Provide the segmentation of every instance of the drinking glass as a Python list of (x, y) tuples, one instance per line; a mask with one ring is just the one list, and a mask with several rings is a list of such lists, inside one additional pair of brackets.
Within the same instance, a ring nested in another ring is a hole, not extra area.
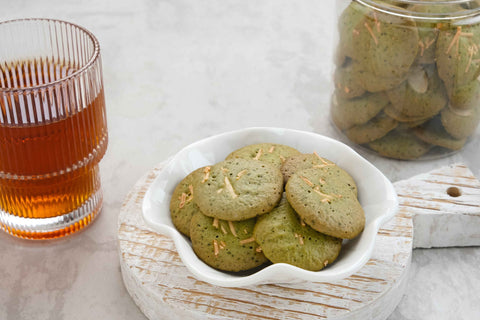
[(98, 165), (107, 148), (108, 138), (99, 43), (92, 33), (77, 25), (64, 21), (49, 19), (20, 19), (0, 22), (0, 223), (3, 230), (15, 236), (28, 239), (45, 239), (56, 238), (71, 234), (89, 225), (100, 212), (103, 199)]

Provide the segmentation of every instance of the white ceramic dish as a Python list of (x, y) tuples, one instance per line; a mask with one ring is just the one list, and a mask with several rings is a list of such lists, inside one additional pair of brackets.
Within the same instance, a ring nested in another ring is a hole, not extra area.
[[(274, 283), (289, 283), (302, 281), (329, 282), (345, 278), (359, 270), (370, 258), (375, 242), (376, 235), (380, 227), (396, 213), (398, 206), (398, 201), (393, 185), (380, 171), (349, 147), (335, 140), (315, 133), (279, 128), (247, 128), (210, 137), (187, 146), (175, 155), (159, 174), (146, 193), (143, 203), (143, 217), (147, 224), (156, 231), (172, 238), (183, 262), (196, 278), (218, 286), (235, 287), (257, 284)], [(305, 153), (311, 153), (315, 151), (320, 155), (334, 162), (352, 175), (358, 186), (359, 200), (366, 214), (366, 224), (363, 233), (354, 240), (345, 241), (340, 254), (336, 261), (321, 271), (313, 272), (283, 263), (273, 264), (255, 271), (237, 274), (219, 271), (202, 262), (195, 254), (188, 239), (175, 229), (170, 217), (169, 206), (171, 195), (176, 185), (189, 173), (197, 168), (221, 161), (232, 151), (246, 145), (262, 142), (280, 143), (291, 146)]]

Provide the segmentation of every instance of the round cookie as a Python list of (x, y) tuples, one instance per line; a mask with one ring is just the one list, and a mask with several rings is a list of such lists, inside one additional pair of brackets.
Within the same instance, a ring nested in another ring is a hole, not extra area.
[(443, 127), (439, 115), (423, 125), (419, 127), (414, 129), (414, 132), (418, 138), (428, 143), (439, 146), (449, 149), (454, 150), (458, 150), (462, 148), (466, 142), (466, 138), (462, 139), (456, 139), (447, 133)]
[(270, 211), (277, 205), (281, 198), (283, 191), (283, 177), (279, 168), (267, 162), (240, 158), (238, 159), (231, 159), (220, 162), (212, 166), (205, 167), (203, 174), (195, 179), (193, 185), (196, 195), (194, 200), (204, 214), (208, 216), (226, 220), (236, 221), (251, 218)]
[(360, 144), (367, 143), (382, 137), (392, 130), (398, 126), (398, 122), (385, 114), (382, 112), (371, 120), (365, 124), (356, 126), (346, 130), (345, 133), (348, 138), (355, 143)]
[(253, 159), (262, 161), (270, 163), (280, 168), (286, 158), (296, 154), (300, 154), (300, 152), (294, 148), (285, 145), (270, 143), (261, 143), (257, 144), (249, 145), (234, 151), (227, 156), (226, 159), (235, 159), (239, 158), (246, 159)]
[(366, 92), (361, 82), (359, 82), (353, 75), (353, 69), (352, 64), (350, 59), (348, 59), (348, 62), (344, 65), (336, 69), (334, 74), (335, 94), (338, 98), (349, 99), (355, 98), (361, 96)]
[[(405, 15), (390, 15), (379, 10), (370, 10), (365, 16), (357, 25), (356, 28), (358, 35), (354, 36), (352, 46), (354, 53), (352, 59), (358, 62), (366, 72), (370, 72), (374, 75), (383, 78), (402, 78), (407, 74), (417, 55), (419, 38), (417, 29), (414, 21)], [(386, 4), (387, 10), (390, 6)], [(396, 8), (395, 11), (402, 11)]]
[(455, 138), (460, 139), (467, 138), (474, 133), (480, 121), (480, 103), (473, 108), (466, 110), (456, 110), (450, 107), (444, 109), (441, 113), (441, 120), (443, 125), (445, 129), (449, 134)]
[(349, 4), (349, 5), (342, 13), (339, 18), (338, 22), (339, 38), (340, 39), (336, 55), (337, 56), (336, 60), (339, 65), (343, 64), (345, 57), (351, 57), (355, 55), (353, 47), (353, 37), (358, 36), (358, 31), (356, 28), (360, 21), (362, 21), (367, 13), (370, 9), (354, 1)]
[(437, 114), (440, 110), (444, 108), (447, 102), (447, 96), (442, 82), (438, 77), (434, 66), (428, 66), (422, 67), (418, 66), (412, 68), (406, 81), (394, 89), (386, 91), (392, 105), (397, 111), (410, 118), (428, 118)]
[(384, 91), (389, 90), (397, 86), (404, 81), (405, 81), (407, 74), (400, 76), (379, 76), (368, 70), (365, 66), (358, 62), (353, 61), (352, 65), (351, 74), (352, 81), (359, 84), (364, 89), (369, 92), (380, 92)]
[(254, 229), (254, 237), (259, 244), (265, 256), (273, 263), (287, 263), (307, 270), (316, 271), (320, 270), (335, 261), (341, 249), (342, 243), (341, 239), (329, 236), (316, 231), (302, 221), (284, 197), (279, 205), (269, 213), (259, 217)]
[(453, 88), (450, 94), (450, 106), (452, 109), (465, 110), (472, 109), (475, 105), (480, 104), (480, 82), (476, 79), (471, 82), (461, 87)]
[(377, 115), (389, 102), (388, 97), (383, 93), (367, 93), (361, 97), (348, 100), (337, 97), (333, 101), (331, 108), (331, 115), (333, 121), (339, 129), (344, 130), (352, 127), (356, 125), (364, 124)]
[(193, 250), (202, 261), (219, 270), (235, 272), (252, 269), (265, 263), (267, 259), (258, 247), (258, 245), (253, 237), (253, 230), (256, 222), (256, 218), (248, 219), (243, 221), (231, 222), (205, 216), (201, 212), (197, 212), (192, 218), (190, 228), (190, 232)]
[(315, 167), (332, 166), (336, 165), (334, 163), (327, 159), (319, 156), (316, 152), (309, 154), (301, 154), (289, 157), (284, 163), (281, 168), (281, 171), (284, 178), (285, 184), (291, 176), (297, 171), (305, 169)]
[(412, 132), (405, 132), (397, 130), (393, 130), (383, 137), (377, 140), (370, 142), (368, 145), (371, 149), (386, 157), (404, 160), (409, 160), (418, 158), (427, 153), (431, 149), (432, 145), (425, 142), (416, 137)]
[(193, 181), (195, 180), (195, 176), (200, 176), (205, 168), (200, 168), (188, 174), (182, 181), (180, 181), (177, 185), (172, 195), (169, 208), (173, 224), (181, 233), (189, 237), (190, 235), (190, 222), (193, 215), (200, 210), (194, 201)]
[(451, 29), (441, 30), (438, 36), (436, 48), (436, 63), (439, 76), (444, 82), (449, 92), (456, 88), (464, 86), (477, 78), (480, 73), (480, 51), (477, 44), (480, 42), (480, 25), (473, 24), (453, 27)]
[(337, 166), (326, 166), (322, 168), (311, 168), (302, 170), (295, 173), (288, 181), (285, 189), (287, 198), (289, 203), (303, 220), (315, 230), (334, 237), (345, 239), (351, 239), (355, 237), (363, 230), (365, 223), (365, 215), (362, 207), (358, 201), (355, 191), (355, 187), (350, 183), (350, 179), (344, 179), (349, 174)]
[(406, 123), (410, 126), (415, 126), (424, 122), (428, 120), (431, 117), (421, 116), (414, 117), (408, 116), (406, 115), (394, 108), (392, 104), (390, 104), (385, 107), (383, 111), (390, 117), (398, 121), (399, 122)]

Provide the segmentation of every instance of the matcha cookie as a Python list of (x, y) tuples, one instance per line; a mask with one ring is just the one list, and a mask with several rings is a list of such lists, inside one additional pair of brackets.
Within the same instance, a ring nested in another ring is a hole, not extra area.
[(201, 212), (197, 212), (192, 218), (191, 223), (190, 232), (193, 250), (202, 261), (211, 266), (219, 270), (235, 272), (247, 270), (257, 267), (268, 261), (259, 248), (253, 237), (253, 230), (256, 222), (255, 218), (245, 220), (236, 222), (231, 222), (205, 216)]
[(408, 127), (413, 126), (415, 126), (424, 122), (431, 118), (430, 117), (424, 116), (408, 116), (399, 111), (391, 104), (389, 104), (383, 110), (385, 114), (401, 123), (406, 123)]
[(462, 139), (467, 138), (472, 135), (475, 131), (480, 121), (480, 104), (477, 104), (474, 108), (466, 110), (456, 110), (450, 107), (444, 109), (441, 113), (441, 120), (444, 127), (447, 132), (452, 136), (457, 139)]
[(359, 62), (353, 61), (351, 71), (352, 72), (351, 77), (354, 82), (359, 84), (362, 88), (369, 92), (380, 92), (384, 91), (389, 90), (397, 86), (406, 80), (407, 74), (399, 76), (379, 76), (375, 74)]
[(444, 82), (449, 92), (455, 89), (466, 85), (476, 79), (480, 73), (480, 50), (478, 50), (478, 44), (480, 41), (480, 25), (468, 25), (453, 27), (450, 29), (440, 31), (437, 42), (436, 49), (436, 63), (439, 76)]
[(297, 171), (309, 168), (315, 167), (320, 168), (326, 166), (334, 166), (335, 164), (329, 160), (325, 158), (321, 157), (316, 153), (310, 154), (301, 154), (289, 157), (284, 163), (281, 168), (284, 179), (285, 184), (291, 176)]
[(346, 57), (351, 57), (355, 55), (353, 47), (353, 37), (358, 36), (358, 30), (356, 29), (360, 21), (362, 21), (367, 13), (371, 10), (365, 6), (361, 5), (356, 2), (351, 2), (349, 6), (344, 10), (339, 18), (338, 23), (339, 37), (340, 39), (336, 54), (337, 56), (336, 60), (339, 65), (343, 64)]
[(200, 210), (194, 201), (193, 181), (195, 180), (195, 176), (200, 176), (203, 172), (205, 168), (200, 168), (187, 175), (176, 187), (172, 195), (169, 208), (173, 224), (181, 233), (189, 237), (190, 227), (190, 222), (193, 215)]
[(462, 148), (466, 142), (466, 138), (462, 139), (456, 139), (446, 132), (442, 125), (439, 115), (423, 125), (415, 129), (414, 132), (418, 138), (428, 143), (438, 146), (453, 150), (458, 150)]
[(339, 98), (337, 97), (333, 100), (331, 108), (331, 115), (333, 121), (339, 129), (344, 130), (354, 126), (363, 124), (367, 122), (377, 115), (389, 102), (388, 97), (383, 93), (368, 93), (363, 96), (358, 98), (348, 100)]
[(434, 66), (417, 66), (412, 68), (406, 81), (399, 86), (387, 92), (389, 98), (391, 103), (396, 110), (406, 116), (412, 118), (428, 118), (437, 114), (440, 110), (444, 108), (447, 102), (447, 96), (442, 82), (438, 77)]
[(307, 270), (316, 271), (321, 270), (329, 264), (333, 263), (341, 250), (342, 240), (326, 235), (314, 230), (303, 222), (296, 213), (284, 197), (279, 205), (274, 210), (269, 213), (259, 217), (254, 229), (254, 237), (259, 244), (265, 256), (273, 263), (287, 263)]
[(280, 168), (286, 158), (296, 154), (300, 154), (300, 152), (294, 148), (287, 146), (279, 144), (269, 143), (261, 143), (257, 144), (249, 145), (234, 151), (227, 156), (226, 159), (235, 159), (239, 158), (246, 159), (252, 159), (270, 163)]
[(345, 179), (347, 173), (337, 166), (326, 166), (322, 168), (311, 168), (302, 170), (295, 173), (288, 181), (285, 189), (288, 201), (304, 222), (317, 231), (335, 237), (345, 239), (351, 239), (355, 237), (363, 230), (365, 223), (365, 215), (361, 205), (358, 201), (355, 191), (355, 187), (350, 183), (351, 179)]
[(480, 82), (476, 79), (471, 82), (463, 86), (451, 89), (450, 96), (450, 104), (449, 104), (452, 109), (461, 110), (466, 110), (474, 108), (478, 104), (480, 104)]
[(384, 136), (389, 132), (397, 127), (398, 123), (397, 121), (389, 117), (385, 113), (381, 112), (381, 113), (365, 124), (356, 126), (346, 130), (345, 133), (348, 138), (355, 143), (360, 144), (367, 143), (380, 138)]
[(335, 95), (340, 98), (345, 99), (350, 99), (362, 96), (365, 92), (364, 86), (359, 82), (357, 78), (354, 77), (352, 64), (350, 59), (347, 59), (347, 62), (342, 67), (338, 67), (334, 73)]
[(405, 132), (397, 130), (393, 130), (383, 137), (377, 140), (370, 142), (368, 145), (371, 149), (386, 157), (404, 160), (409, 160), (416, 159), (427, 153), (432, 148), (431, 144), (422, 141), (411, 132), (407, 131)]
[(238, 221), (254, 217), (258, 215), (266, 213), (272, 210), (280, 200), (283, 192), (283, 177), (279, 168), (270, 163), (256, 160), (238, 158), (226, 160), (205, 168), (202, 175), (194, 180), (193, 186), (196, 195), (194, 200), (204, 214), (208, 216), (226, 220)]
[[(415, 22), (406, 16), (396, 15), (390, 15), (378, 10), (370, 10), (365, 16), (357, 25), (356, 29), (359, 34), (352, 37), (352, 47), (354, 52), (352, 59), (359, 63), (365, 71), (372, 73), (375, 76), (383, 78), (402, 78), (407, 74), (417, 55), (419, 38)], [(387, 9), (390, 7), (385, 5)]]

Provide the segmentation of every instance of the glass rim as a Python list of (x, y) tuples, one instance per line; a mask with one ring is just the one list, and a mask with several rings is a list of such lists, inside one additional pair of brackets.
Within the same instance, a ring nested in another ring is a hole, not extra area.
[[(480, 7), (468, 9), (460, 11), (455, 11), (444, 13), (429, 13), (413, 11), (386, 5), (375, 0), (352, 0), (376, 10), (378, 10), (388, 14), (392, 14), (403, 17), (407, 17), (415, 19), (438, 20), (451, 20), (468, 18), (480, 15)], [(415, 5), (413, 4), (438, 5), (451, 5), (471, 2), (473, 0), (440, 0), (435, 2), (422, 0), (394, 0), (399, 3)]]
[(52, 81), (44, 84), (24, 87), (20, 88), (0, 88), (0, 94), (9, 94), (23, 92), (34, 91), (56, 86), (69, 80), (77, 77), (82, 74), (92, 66), (96, 61), (100, 59), (100, 45), (98, 40), (92, 32), (85, 28), (75, 23), (63, 20), (51, 18), (18, 18), (20, 19), (15, 19), (0, 21), (0, 27), (5, 24), (17, 23), (20, 22), (31, 21), (54, 22), (63, 23), (77, 28), (86, 34), (91, 40), (93, 44), (94, 48), (93, 52), (86, 63), (80, 68), (74, 72), (68, 75), (57, 80)]

